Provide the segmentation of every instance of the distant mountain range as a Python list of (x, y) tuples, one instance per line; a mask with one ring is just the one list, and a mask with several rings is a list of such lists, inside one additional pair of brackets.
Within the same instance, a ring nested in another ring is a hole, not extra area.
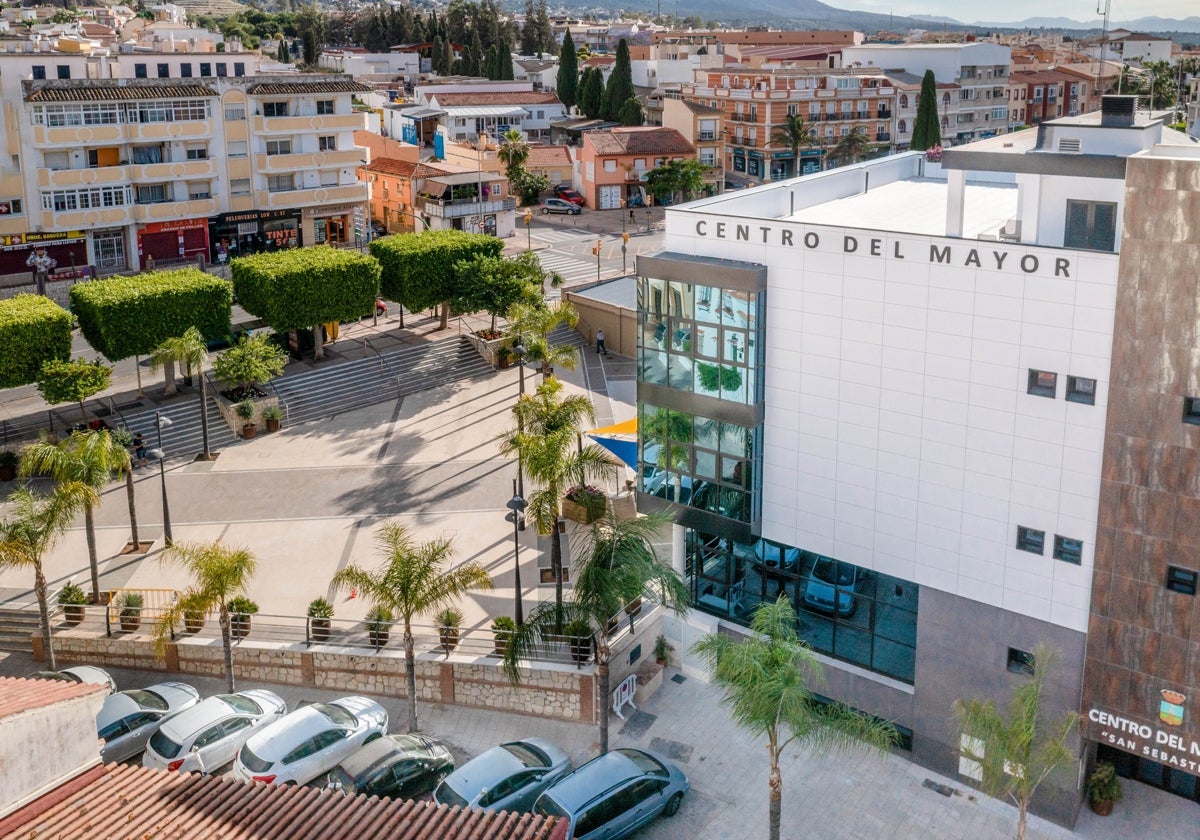
[[(1184, 19), (1174, 19), (1151, 16), (1125, 21), (1110, 21), (1109, 29), (1121, 28), (1134, 32), (1148, 33), (1181, 32), (1200, 33), (1200, 16), (1190, 16)], [(1102, 29), (1103, 20), (1080, 21), (1059, 17), (1038, 17), (1016, 22), (978, 22), (972, 25), (979, 27), (987, 27), (1027, 29), (1049, 28), (1079, 30)]]

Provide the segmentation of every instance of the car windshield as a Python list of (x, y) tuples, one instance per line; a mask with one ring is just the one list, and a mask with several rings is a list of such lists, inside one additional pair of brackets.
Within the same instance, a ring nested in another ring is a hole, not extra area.
[(817, 560), (813, 570), (813, 577), (830, 584), (845, 587), (853, 585), (854, 579), (854, 567), (849, 564), (844, 563), (839, 566), (830, 558), (822, 557)]
[(136, 702), (141, 708), (162, 711), (168, 711), (169, 705), (165, 699), (155, 692), (147, 690), (129, 690), (122, 693)]
[(637, 750), (627, 749), (622, 749), (617, 751), (628, 758), (644, 773), (651, 775), (665, 777), (669, 776), (669, 773), (663, 765), (650, 756)]
[(253, 773), (261, 773), (270, 769), (273, 764), (273, 762), (262, 759), (253, 752), (248, 745), (244, 745), (239, 754), (239, 759), (244, 766)]
[(336, 725), (343, 727), (354, 728), (357, 724), (357, 720), (352, 714), (341, 707), (331, 704), (316, 704), (314, 707)]
[(533, 807), (533, 811), (536, 815), (557, 817), (565, 819), (569, 819), (569, 814), (555, 801), (550, 796), (542, 795), (535, 803)]
[(161, 757), (168, 759), (174, 758), (180, 752), (182, 745), (172, 739), (160, 728), (150, 739), (149, 744), (150, 748)]
[(443, 781), (438, 787), (435, 793), (435, 797), (440, 804), (449, 805), (464, 808), (468, 806), (468, 801), (449, 785), (447, 781)]
[(231, 694), (222, 694), (217, 696), (236, 711), (242, 713), (258, 715), (262, 713), (262, 708), (255, 702), (249, 698), (241, 695)]
[(524, 743), (508, 743), (502, 745), (504, 749), (514, 756), (526, 767), (533, 768), (550, 766), (550, 760), (545, 754), (528, 744)]

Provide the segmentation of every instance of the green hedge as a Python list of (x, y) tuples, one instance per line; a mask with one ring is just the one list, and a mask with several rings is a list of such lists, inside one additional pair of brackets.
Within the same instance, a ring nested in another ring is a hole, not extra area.
[(124, 277), (117, 277), (73, 285), (70, 292), (70, 303), (85, 337), (91, 346), (111, 361), (148, 354), (166, 339), (180, 336), (190, 327), (197, 327), (207, 341), (229, 336), (231, 319), (232, 284), (193, 267)]
[(11, 299), (0, 301), (0, 387), (7, 388), (28, 384), (36, 380), (44, 362), (50, 360), (66, 360), (70, 357), (72, 320), (70, 313), (43, 295), (21, 294)]
[(372, 312), (379, 292), (380, 266), (372, 256), (353, 251), (317, 246), (242, 257), (232, 261), (232, 275), (239, 302), (247, 311), (263, 319), (278, 332), (309, 327), (324, 323), (354, 320)]
[(372, 241), (370, 247), (372, 255), (378, 260), (382, 270), (381, 278), (383, 294), (387, 299), (396, 301), (413, 313), (428, 309), (451, 299), (456, 294), (455, 263), (468, 261), (478, 256), (500, 257), (504, 242), (490, 235), (452, 230), (442, 230), (390, 236)]

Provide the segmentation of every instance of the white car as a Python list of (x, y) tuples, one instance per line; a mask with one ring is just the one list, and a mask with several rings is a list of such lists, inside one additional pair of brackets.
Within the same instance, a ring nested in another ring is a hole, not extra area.
[(251, 736), (241, 748), (233, 765), (233, 776), (244, 781), (257, 781), (269, 784), (304, 784), (331, 770), (361, 746), (386, 734), (388, 719), (387, 711), (377, 702), (361, 696), (350, 696), (328, 703), (320, 703), (300, 708)]
[(100, 751), (103, 762), (117, 762), (133, 757), (143, 750), (148, 740), (164, 721), (198, 703), (199, 695), (195, 687), (179, 682), (168, 682), (152, 685), (142, 690), (128, 690), (108, 695), (97, 717), (98, 736), (106, 742)]
[(275, 693), (265, 690), (253, 690), (232, 694), (221, 694), (210, 697), (165, 722), (150, 738), (143, 756), (143, 765), (148, 768), (169, 771), (210, 773), (234, 760), (240, 748), (252, 734), (283, 717), (287, 710), (286, 703)]
[(114, 679), (107, 671), (98, 667), (85, 665), (83, 666), (74, 666), (55, 671), (40, 671), (34, 674), (35, 678), (87, 684), (96, 684), (106, 686), (110, 695), (117, 691)]

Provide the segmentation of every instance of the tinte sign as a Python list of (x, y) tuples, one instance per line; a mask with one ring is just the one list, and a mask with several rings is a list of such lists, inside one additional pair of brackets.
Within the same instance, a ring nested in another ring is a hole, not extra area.
[(1186, 696), (1169, 689), (1160, 691), (1158, 724), (1152, 725), (1133, 718), (1115, 714), (1102, 709), (1092, 708), (1087, 713), (1089, 735), (1095, 740), (1162, 764), (1178, 768), (1192, 775), (1200, 775), (1200, 742), (1170, 729), (1184, 723)]

